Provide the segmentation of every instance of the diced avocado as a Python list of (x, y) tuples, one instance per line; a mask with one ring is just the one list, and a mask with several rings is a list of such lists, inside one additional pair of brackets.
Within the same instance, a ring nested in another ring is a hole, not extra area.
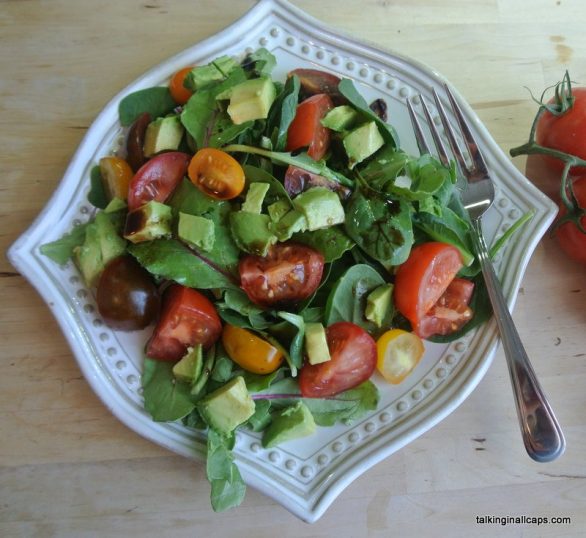
[(348, 105), (342, 105), (331, 109), (321, 121), (322, 125), (337, 132), (340, 132), (348, 130), (356, 124), (360, 117), (359, 113), (355, 109)]
[(308, 224), (308, 230), (312, 231), (317, 229), (324, 228), (343, 223), (345, 219), (344, 209), (337, 194), (334, 192), (324, 187), (314, 187), (300, 194), (292, 201), (295, 209), (304, 214)]
[(166, 238), (171, 236), (171, 230), (172, 212), (171, 207), (156, 201), (152, 200), (135, 210), (128, 213), (125, 224), (124, 237), (134, 243), (152, 240), (159, 238)]
[(349, 159), (349, 167), (351, 168), (376, 152), (384, 144), (384, 140), (381, 135), (375, 122), (374, 121), (364, 124), (354, 129), (343, 138), (343, 144)]
[(282, 217), (278, 222), (272, 225), (272, 228), (279, 241), (284, 242), (291, 238), (293, 234), (300, 232), (307, 231), (308, 223), (303, 213), (296, 210), (290, 210), (287, 214)]
[(253, 182), (249, 186), (244, 203), (242, 205), (241, 210), (252, 213), (261, 213), (262, 209), (262, 204), (267, 193), (271, 186), (267, 183), (257, 182)]
[(199, 90), (216, 83), (224, 80), (234, 68), (238, 65), (236, 61), (229, 56), (223, 56), (216, 59), (212, 62), (206, 65), (194, 67), (186, 78), (186, 86), (193, 91)]
[(126, 209), (127, 205), (125, 201), (125, 200), (122, 199), (117, 197), (113, 197), (115, 198), (111, 199), (107, 206), (105, 207), (104, 212), (107, 213), (113, 213), (121, 210)]
[(242, 211), (237, 211), (230, 214), (230, 223), (232, 236), (237, 246), (242, 250), (251, 254), (262, 256), (266, 256), (270, 246), (277, 242), (277, 238), (270, 228), (270, 220), (269, 215), (253, 213)]
[(172, 370), (174, 377), (178, 380), (186, 383), (193, 384), (199, 377), (201, 373), (203, 365), (203, 356), (201, 344), (196, 344), (195, 346), (189, 347), (186, 354), (173, 366)]
[(255, 413), (255, 404), (247, 390), (243, 376), (238, 376), (206, 396), (198, 402), (197, 407), (202, 417), (210, 427), (219, 433), (228, 435), (238, 426), (250, 418)]
[(313, 365), (329, 361), (331, 358), (327, 341), (325, 327), (320, 323), (310, 322), (305, 324), (305, 349), (309, 363)]
[(291, 210), (291, 204), (287, 200), (281, 199), (268, 206), (267, 209), (270, 218), (273, 223), (277, 222)]
[(107, 213), (103, 212), (97, 212), (94, 223), (97, 228), (98, 236), (100, 244), (103, 263), (104, 266), (110, 261), (124, 253), (126, 247), (126, 243), (123, 238), (120, 237), (112, 221)]
[(391, 318), (394, 310), (392, 300), (393, 284), (384, 284), (371, 291), (367, 297), (365, 312), (365, 318), (372, 322), (380, 329), (384, 323)]
[(183, 137), (184, 129), (179, 116), (170, 116), (156, 119), (147, 126), (143, 148), (144, 155), (148, 158), (160, 152), (167, 150), (177, 150)]
[(203, 250), (208, 251), (212, 250), (215, 240), (215, 226), (213, 221), (204, 217), (185, 213), (179, 212), (178, 229), (178, 237), (190, 245), (201, 248)]
[(252, 120), (267, 118), (271, 106), (276, 96), (276, 89), (274, 84), (270, 78), (265, 77), (245, 81), (233, 87), (230, 93), (230, 102), (227, 111), (234, 124), (240, 124)]
[(270, 448), (287, 441), (311, 435), (316, 432), (316, 425), (313, 417), (308, 407), (303, 402), (299, 401), (297, 403), (282, 410), (276, 413), (271, 423), (264, 432), (262, 439), (262, 445), (266, 448)]

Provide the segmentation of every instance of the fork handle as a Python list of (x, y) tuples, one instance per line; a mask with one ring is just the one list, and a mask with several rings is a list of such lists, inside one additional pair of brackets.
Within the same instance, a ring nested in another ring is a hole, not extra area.
[(480, 219), (474, 219), (475, 234), (473, 234), (477, 253), (503, 346), (512, 383), (518, 417), (526, 450), (531, 458), (539, 462), (553, 461), (565, 451), (565, 440), (559, 424), (538, 381), (514, 324), (493, 266), (483, 237)]

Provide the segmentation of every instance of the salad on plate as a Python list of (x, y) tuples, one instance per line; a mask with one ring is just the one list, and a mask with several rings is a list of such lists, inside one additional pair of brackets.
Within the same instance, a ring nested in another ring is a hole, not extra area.
[[(491, 313), (470, 238), (471, 225), (460, 199), (455, 165), (447, 168), (431, 155), (413, 156), (402, 151), (384, 100), (367, 103), (351, 80), (313, 69), (293, 69), (283, 81), (270, 77), (277, 60), (263, 48), (239, 58), (222, 56), (205, 65), (187, 66), (172, 76), (168, 85), (142, 89), (124, 97), (118, 107), (125, 142), (93, 166), (88, 199), (96, 209), (90, 220), (54, 242), (43, 245), (41, 252), (61, 265), (72, 259), (94, 296), (101, 319), (116, 331), (154, 329), (145, 344), (142, 383), (145, 409), (155, 421), (180, 421), (187, 427), (207, 431), (207, 469), (213, 510), (220, 511), (241, 503), (246, 488), (231, 453), (238, 427), (256, 431), (266, 449), (312, 434), (320, 427), (350, 423), (377, 407), (381, 383), (399, 384), (411, 373), (424, 354), (425, 339), (448, 342), (483, 323)], [(493, 246), (495, 251), (528, 216), (524, 216)]]

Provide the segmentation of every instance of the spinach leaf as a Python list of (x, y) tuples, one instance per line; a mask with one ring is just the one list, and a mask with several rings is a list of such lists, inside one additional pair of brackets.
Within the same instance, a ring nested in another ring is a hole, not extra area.
[(367, 294), (379, 286), (386, 283), (380, 274), (369, 265), (363, 264), (358, 264), (347, 270), (338, 281), (329, 296), (326, 304), (324, 320), (326, 325), (341, 321), (350, 321), (360, 326), (369, 332), (376, 332), (376, 326), (365, 318), (364, 314)]
[(274, 323), (269, 312), (267, 312), (253, 303), (243, 291), (234, 289), (230, 289), (225, 292), (222, 302), (217, 302), (216, 307), (220, 316), (227, 322), (238, 327), (256, 330), (261, 330), (265, 329)]
[(173, 363), (145, 358), (142, 377), (142, 384), (145, 410), (150, 413), (154, 421), (162, 422), (178, 420), (188, 415), (196, 407), (190, 396), (190, 388), (188, 384), (177, 381), (172, 373)]
[(128, 250), (137, 260), (144, 267), (152, 274), (160, 278), (171, 280), (186, 286), (203, 289), (219, 288), (224, 289), (237, 289), (237, 285), (231, 277), (208, 260), (189, 250), (178, 241), (173, 239), (159, 239), (128, 246)]
[(69, 261), (73, 255), (73, 252), (75, 248), (82, 245), (85, 241), (86, 229), (89, 223), (89, 222), (74, 227), (70, 232), (65, 234), (59, 239), (55, 241), (41, 245), (40, 250), (41, 254), (45, 255), (57, 263), (63, 265)]
[(294, 335), (291, 340), (289, 346), (289, 365), (291, 369), (291, 374), (294, 378), (297, 373), (297, 369), (302, 367), (303, 361), (303, 350), (305, 330), (305, 322), (302, 316), (288, 312), (282, 311), (277, 312), (277, 316), (289, 323), (296, 329)]
[(347, 251), (351, 250), (356, 244), (352, 241), (339, 225), (321, 229), (315, 231), (298, 233), (293, 236), (293, 240), (302, 243), (311, 247), (323, 254), (325, 263), (330, 263), (338, 259)]
[(412, 211), (411, 205), (403, 200), (391, 200), (380, 194), (370, 190), (357, 189), (353, 194), (346, 208), (345, 228), (347, 233), (356, 243), (363, 250), (370, 256), (384, 265), (398, 265), (404, 262), (409, 254), (414, 240), (413, 235), (411, 215)]
[(150, 114), (153, 119), (164, 116), (172, 111), (177, 106), (167, 87), (153, 87), (134, 92), (124, 97), (119, 104), (119, 112), (120, 122), (122, 126), (129, 126), (142, 114), (146, 112)]
[(104, 209), (108, 204), (108, 198), (104, 189), (100, 167), (97, 165), (92, 168), (90, 174), (90, 190), (87, 197), (89, 203), (100, 209)]
[(207, 477), (211, 485), (211, 502), (213, 510), (217, 512), (221, 512), (233, 507), (240, 505), (245, 496), (246, 486), (236, 465), (233, 460), (231, 449), (232, 440), (219, 434), (210, 428), (207, 435), (207, 452), (206, 469)]
[(281, 376), (282, 370), (278, 369), (273, 372), (269, 374), (255, 374), (248, 372), (244, 372), (243, 375), (248, 391), (252, 393), (262, 391), (267, 389), (280, 374)]
[(267, 136), (271, 139), (274, 151), (281, 152), (285, 150), (288, 129), (294, 118), (296, 113), (299, 96), (300, 86), (300, 82), (298, 77), (295, 75), (288, 78), (281, 93), (277, 97), (273, 103), (268, 115), (266, 129)]
[(269, 190), (265, 197), (265, 204), (269, 205), (274, 202), (283, 199), (290, 202), (290, 198), (282, 182), (280, 181), (267, 171), (261, 168), (246, 164), (243, 167), (247, 183), (254, 182), (266, 183), (269, 184)]
[(405, 167), (411, 157), (404, 152), (388, 145), (381, 148), (363, 168), (359, 167), (359, 171), (360, 175), (368, 185), (372, 189), (382, 192), (386, 192), (387, 184), (394, 182), (395, 178), (405, 171)]

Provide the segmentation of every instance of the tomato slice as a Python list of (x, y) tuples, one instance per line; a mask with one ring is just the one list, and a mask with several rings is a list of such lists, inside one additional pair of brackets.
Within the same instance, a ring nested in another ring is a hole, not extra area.
[(167, 152), (156, 156), (145, 163), (136, 173), (130, 182), (128, 196), (128, 207), (129, 211), (135, 210), (144, 204), (152, 200), (163, 202), (169, 197), (186, 173), (190, 159), (190, 155), (180, 152)]
[(321, 120), (333, 107), (333, 103), (330, 97), (325, 94), (317, 94), (305, 100), (298, 105), (295, 117), (288, 130), (286, 151), (294, 151), (308, 146), (308, 155), (315, 160), (320, 160), (328, 150), (330, 142), (330, 130), (321, 124)]
[(369, 379), (375, 370), (377, 359), (377, 349), (375, 341), (366, 331), (357, 325), (349, 322), (338, 322), (333, 324), (326, 329), (326, 337), (331, 357), (329, 361), (313, 365), (305, 363), (299, 372), (299, 384), (302, 397), (329, 397), (354, 387)]
[(213, 305), (207, 298), (194, 289), (177, 284), (173, 284), (166, 290), (163, 299), (161, 314), (152, 337), (148, 342), (146, 352), (147, 356), (161, 360), (176, 361), (182, 358), (189, 346), (200, 344), (204, 347), (208, 347), (215, 343), (221, 334), (222, 328), (221, 322)]
[(221, 200), (226, 200), (234, 198), (240, 194), (244, 188), (245, 182), (245, 175), (243, 169), (237, 160), (227, 153), (221, 150), (213, 148), (203, 148), (198, 151), (191, 160), (188, 170), (189, 179), (203, 192), (209, 196)]
[(192, 65), (181, 69), (172, 76), (169, 83), (169, 89), (172, 97), (175, 102), (180, 105), (187, 103), (193, 92), (184, 86), (184, 82), (187, 75), (191, 72), (193, 68)]
[(463, 327), (473, 317), (473, 310), (468, 306), (474, 289), (474, 283), (468, 280), (460, 278), (455, 278), (448, 286), (446, 290), (437, 302), (421, 319), (417, 327), (417, 334), (422, 338), (428, 338), (433, 335), (445, 335), (453, 333)]
[(419, 325), (422, 319), (438, 301), (463, 265), (459, 251), (452, 245), (439, 242), (429, 242), (414, 246), (408, 258), (397, 270), (394, 291), (394, 298), (397, 309), (411, 322), (414, 332), (420, 336)]
[(284, 357), (282, 350), (248, 330), (227, 324), (224, 328), (222, 334), (222, 341), (225, 349), (232, 360), (245, 370), (254, 373), (263, 375), (268, 374), (274, 371), (282, 364)]
[(258, 305), (266, 307), (281, 305), (294, 304), (311, 296), (316, 290), (320, 283), (323, 274), (324, 258), (322, 254), (310, 247), (292, 242), (278, 243), (270, 248), (268, 255), (264, 257), (249, 255), (242, 258), (239, 264), (239, 270), (242, 288), (251, 300)]

